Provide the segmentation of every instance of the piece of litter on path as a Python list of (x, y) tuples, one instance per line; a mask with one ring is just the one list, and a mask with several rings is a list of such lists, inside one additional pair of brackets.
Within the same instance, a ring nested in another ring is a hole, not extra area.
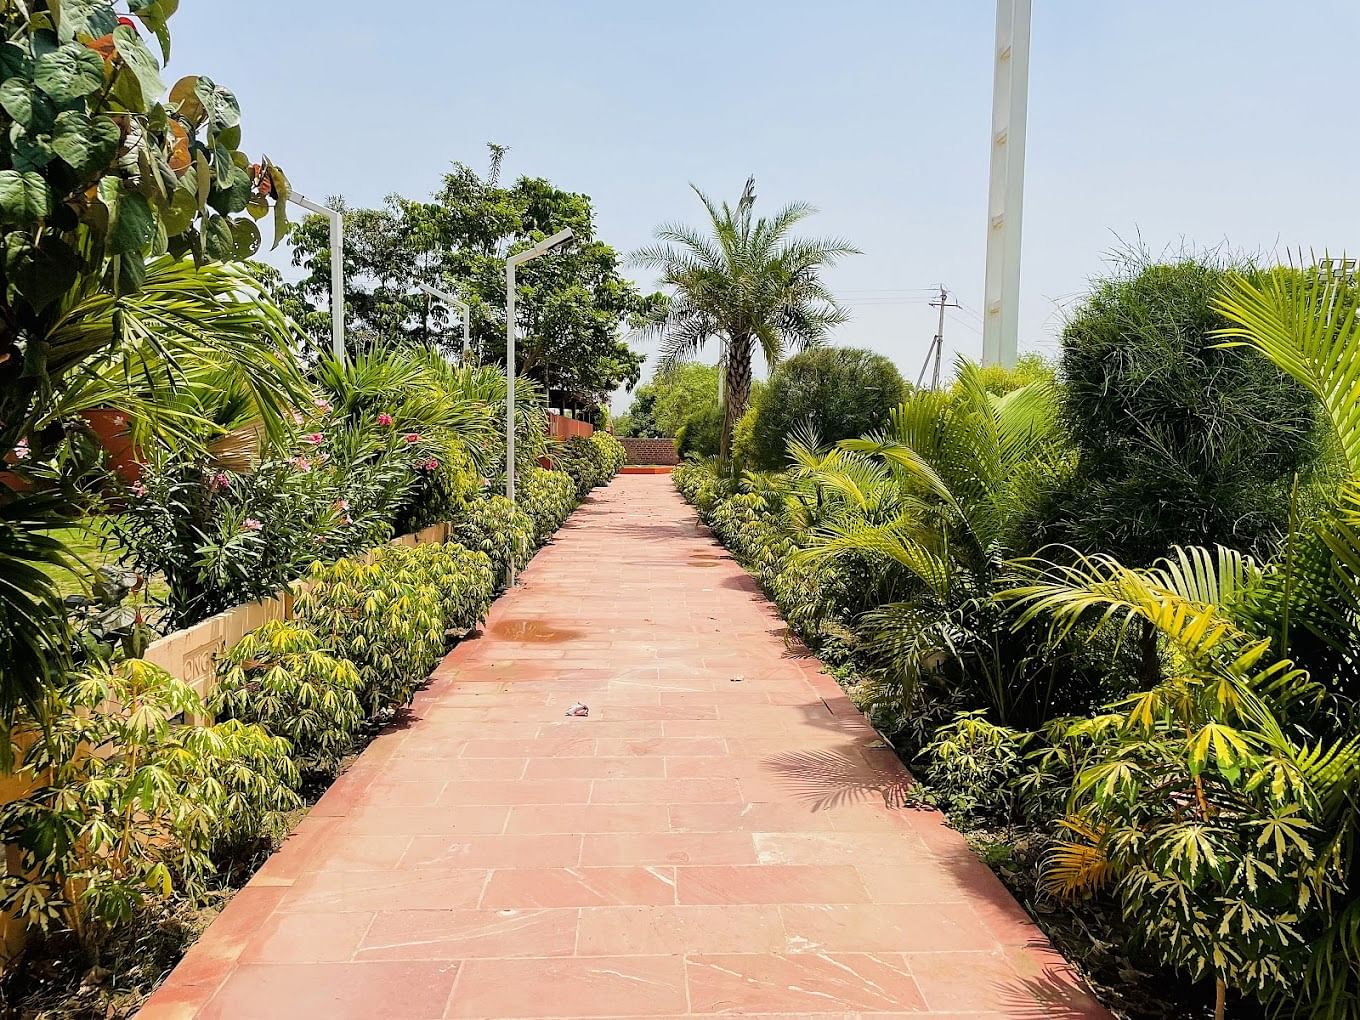
[(743, 675), (735, 675), (730, 678), (730, 682), (743, 682), (745, 678)]
[(586, 717), (590, 714), (588, 706), (581, 702), (577, 702), (568, 709), (565, 714), (568, 717)]

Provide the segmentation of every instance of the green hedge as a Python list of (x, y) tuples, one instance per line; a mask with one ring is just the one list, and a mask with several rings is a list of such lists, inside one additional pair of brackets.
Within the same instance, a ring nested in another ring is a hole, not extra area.
[(484, 553), (489, 559), (497, 583), (504, 583), (512, 570), (518, 570), (527, 563), (535, 544), (536, 525), (533, 519), (503, 495), (489, 495), (469, 501), (450, 523), (450, 537), (468, 548)]

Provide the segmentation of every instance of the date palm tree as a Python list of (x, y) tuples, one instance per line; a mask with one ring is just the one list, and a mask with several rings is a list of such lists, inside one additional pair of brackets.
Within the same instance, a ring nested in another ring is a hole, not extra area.
[(754, 216), (755, 178), (750, 177), (736, 205), (716, 203), (695, 186), (710, 220), (705, 231), (682, 225), (664, 225), (656, 231), (657, 244), (641, 249), (632, 258), (637, 266), (660, 271), (662, 284), (674, 289), (667, 310), (652, 328), (662, 337), (661, 370), (696, 356), (714, 338), (724, 345), (721, 360), (726, 379), (724, 417), (720, 454), (725, 462), (730, 454), (732, 430), (748, 404), (752, 379), (752, 360), (757, 346), (771, 368), (790, 350), (821, 344), (831, 329), (848, 318), (822, 281), (822, 270), (858, 250), (842, 239), (805, 239), (791, 236), (794, 228), (816, 210), (802, 202), (790, 203), (771, 218)]

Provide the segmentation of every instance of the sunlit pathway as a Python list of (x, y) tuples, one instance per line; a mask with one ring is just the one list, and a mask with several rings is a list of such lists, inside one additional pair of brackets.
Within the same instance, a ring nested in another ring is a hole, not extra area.
[[(719, 1014), (842, 1017), (914, 1014), (980, 1019), (1105, 1017), (990, 872), (934, 814), (900, 808), (904, 772), (815, 661), (786, 648), (781, 620), (741, 568), (700, 528), (665, 476), (623, 476), (591, 498), (495, 608), (483, 635), (456, 648), (404, 722), (371, 745), (214, 924), (140, 1015), (144, 1017), (289, 1018), (653, 1017)], [(577, 700), (589, 706), (588, 718), (565, 716)]]

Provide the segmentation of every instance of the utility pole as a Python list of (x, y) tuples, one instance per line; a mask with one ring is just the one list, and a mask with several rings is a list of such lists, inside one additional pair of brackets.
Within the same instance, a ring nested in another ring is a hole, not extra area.
[(940, 380), (945, 310), (951, 307), (960, 307), (959, 303), (950, 301), (947, 289), (941, 283), (938, 300), (929, 302), (931, 307), (939, 307), (939, 314), (937, 332), (931, 342), (917, 384), (919, 390), (927, 372), (933, 366), (931, 389), (938, 389)]
[(1031, 0), (997, 0), (995, 63), (984, 306), (983, 363), (1014, 367), (1017, 359), (1018, 315), (1022, 212), (1028, 93)]

